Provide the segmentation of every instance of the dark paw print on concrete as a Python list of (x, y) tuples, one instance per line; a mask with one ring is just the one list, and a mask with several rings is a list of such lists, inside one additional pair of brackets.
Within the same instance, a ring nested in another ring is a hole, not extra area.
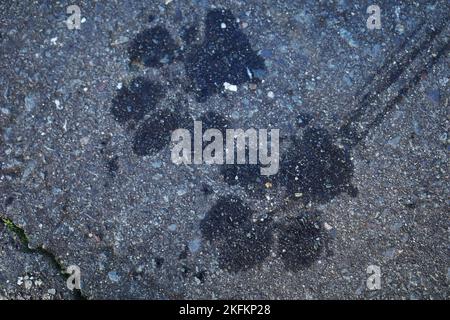
[[(194, 93), (198, 101), (204, 102), (210, 96), (223, 90), (223, 84), (227, 82), (238, 85), (251, 81), (258, 82), (258, 73), (265, 69), (264, 60), (251, 48), (248, 38), (239, 28), (236, 19), (229, 10), (216, 9), (208, 12), (205, 21), (205, 32), (204, 41), (199, 44), (193, 44), (198, 34), (199, 28), (195, 26), (185, 28), (181, 38), (185, 41), (186, 50), (182, 51), (165, 27), (159, 26), (143, 30), (133, 40), (128, 50), (130, 63), (147, 67), (158, 68), (172, 63), (178, 60), (183, 62), (191, 84), (188, 90)], [(166, 88), (160, 83), (141, 76), (135, 78), (126, 86), (118, 90), (112, 101), (111, 113), (120, 124), (130, 123), (139, 125), (135, 133), (133, 144), (133, 152), (140, 156), (155, 154), (168, 145), (170, 141), (170, 134), (174, 129), (183, 127), (187, 128), (192, 126), (188, 113), (181, 107), (176, 110), (162, 110), (159, 105), (166, 94)], [(210, 122), (211, 128), (222, 128), (226, 126), (226, 119), (219, 115), (204, 119), (206, 123)], [(147, 115), (150, 120), (142, 121)], [(206, 113), (205, 117), (212, 116)], [(223, 118), (219, 123), (219, 117)]]
[[(188, 117), (184, 112), (179, 110), (175, 111), (162, 109), (159, 104), (166, 94), (166, 88), (160, 83), (141, 76), (137, 76), (128, 85), (119, 89), (112, 101), (111, 112), (117, 122), (123, 124), (127, 123), (138, 124), (134, 134), (132, 149), (135, 154), (139, 156), (152, 155), (160, 151), (170, 143), (170, 136), (172, 131), (182, 126), (187, 121)], [(162, 27), (158, 26), (143, 31), (136, 36), (128, 50), (130, 62), (156, 68), (173, 62), (178, 50), (177, 46), (167, 30)], [(147, 115), (148, 119), (144, 120)]]
[(278, 233), (276, 251), (287, 269), (294, 272), (310, 267), (319, 258), (327, 244), (328, 237), (323, 229), (319, 211), (301, 212), (296, 217), (290, 218), (283, 223), (274, 223), (271, 217), (263, 220), (256, 220), (255, 213), (240, 199), (233, 197), (222, 197), (207, 213), (200, 226), (204, 239), (213, 242), (219, 251), (219, 266), (223, 269), (233, 272), (245, 271), (262, 264), (269, 256), (275, 242), (275, 235)]
[[(239, 85), (248, 82), (258, 82), (260, 77), (266, 70), (263, 58), (254, 51), (247, 37), (240, 29), (233, 14), (227, 10), (218, 9), (209, 11), (205, 20), (205, 31), (204, 40), (200, 43), (195, 43), (199, 33), (198, 26), (185, 27), (181, 37), (185, 43), (186, 49), (182, 52), (168, 31), (162, 25), (147, 29), (139, 33), (131, 43), (128, 52), (131, 64), (154, 68), (158, 68), (182, 60), (191, 84), (187, 93), (193, 93), (199, 102), (205, 102), (210, 96), (222, 92), (224, 83)], [(263, 221), (253, 222), (255, 213), (237, 197), (220, 198), (201, 222), (201, 230), (204, 238), (212, 243), (219, 250), (219, 261), (221, 268), (234, 272), (247, 270), (261, 264), (269, 255), (274, 245), (274, 232), (283, 231), (279, 243), (281, 257), (289, 270), (299, 269), (310, 265), (318, 256), (320, 252), (314, 239), (320, 237), (320, 229), (316, 230), (310, 219), (300, 224), (296, 220), (284, 226), (275, 225), (270, 218)], [(161, 83), (138, 75), (129, 84), (118, 90), (112, 101), (111, 113), (118, 122), (134, 129), (132, 149), (137, 156), (154, 155), (170, 144), (171, 132), (178, 128), (193, 128), (192, 120), (187, 111), (180, 106), (177, 110), (162, 109), (161, 102), (165, 97), (167, 88)], [(278, 180), (260, 175), (259, 165), (223, 165), (221, 170), (224, 180), (231, 185), (240, 185), (253, 195), (263, 195), (265, 182), (274, 182)], [(220, 114), (206, 110), (199, 120), (203, 121), (203, 130), (214, 128), (223, 130), (231, 127), (226, 117)], [(317, 193), (320, 187), (297, 186), (291, 182), (296, 180), (292, 173), (301, 175), (301, 171), (289, 171), (283, 174), (287, 184), (298, 191)], [(295, 161), (304, 160), (302, 153), (295, 152), (284, 161), (294, 168)], [(319, 140), (322, 147), (330, 147)], [(311, 153), (311, 159), (318, 161), (312, 155), (316, 147)], [(318, 196), (309, 196), (314, 201)]]
[(209, 241), (212, 241), (219, 250), (219, 263), (221, 268), (234, 272), (247, 270), (258, 265), (269, 255), (273, 240), (271, 225), (268, 220), (261, 222), (252, 222), (254, 212), (238, 198), (232, 197), (220, 198), (217, 203), (213, 206), (201, 222), (200, 227), (204, 238)]
[(306, 211), (295, 217), (290, 219), (287, 223), (281, 226), (278, 238), (278, 253), (283, 261), (287, 269), (296, 272), (298, 269), (310, 267), (320, 256), (326, 244), (327, 238), (323, 229), (319, 212), (312, 212)]
[(224, 165), (221, 171), (225, 181), (231, 185), (238, 185), (244, 188), (249, 195), (256, 197), (263, 197), (266, 191), (264, 185), (269, 182), (273, 187), (282, 186), (286, 188), (288, 197), (296, 201), (300, 201), (305, 204), (312, 203), (325, 203), (344, 192), (356, 197), (358, 190), (351, 184), (354, 168), (350, 154), (350, 148), (345, 146), (341, 147), (335, 144), (332, 135), (326, 130), (308, 126), (309, 117), (302, 115), (308, 121), (303, 120), (297, 125), (304, 129), (301, 138), (293, 137), (291, 145), (281, 158), (279, 174), (272, 176), (260, 176), (259, 165)]
[(188, 123), (188, 116), (179, 114), (169, 110), (159, 110), (151, 115), (152, 117), (145, 121), (137, 130), (133, 144), (133, 150), (136, 155), (142, 156), (156, 153), (161, 150), (166, 146), (170, 144), (171, 133), (178, 128), (183, 127)]
[(179, 49), (169, 32), (163, 26), (157, 26), (150, 29), (147, 29), (138, 34), (130, 46), (128, 51), (130, 62), (133, 63), (142, 64), (148, 67), (156, 68), (161, 67), (165, 64), (169, 64), (173, 62), (178, 54)]
[[(236, 85), (240, 85), (247, 82), (258, 82), (258, 75), (266, 69), (263, 58), (256, 53), (252, 48), (248, 38), (240, 29), (236, 19), (230, 11), (226, 10), (212, 10), (207, 15), (205, 22), (205, 36), (203, 42), (198, 45), (194, 45), (189, 48), (185, 57), (185, 65), (187, 74), (193, 84), (192, 89), (196, 96), (198, 101), (204, 102), (208, 97), (221, 91), (225, 82)], [(188, 42), (195, 38), (196, 31), (195, 27), (191, 27), (184, 35)]]
[(144, 118), (145, 115), (154, 111), (157, 104), (161, 99), (165, 97), (165, 91), (162, 85), (152, 81), (143, 77), (138, 77), (133, 79), (129, 85), (121, 88), (117, 93), (116, 97), (113, 99), (111, 111), (116, 121), (123, 123), (132, 120), (138, 121)]
[(355, 197), (357, 190), (351, 184), (354, 168), (350, 158), (349, 150), (346, 147), (340, 148), (333, 143), (332, 136), (325, 130), (312, 127), (305, 130), (301, 139), (294, 139), (293, 145), (283, 158), (281, 168), (281, 178), (289, 191), (289, 196), (307, 203), (326, 203), (344, 191)]

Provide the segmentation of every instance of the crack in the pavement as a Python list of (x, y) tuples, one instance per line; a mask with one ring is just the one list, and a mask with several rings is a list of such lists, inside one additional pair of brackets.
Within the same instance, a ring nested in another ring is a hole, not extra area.
[[(66, 282), (69, 276), (66, 271), (66, 269), (59, 259), (51, 252), (43, 247), (42, 245), (32, 249), (29, 245), (29, 238), (25, 232), (24, 229), (19, 226), (10, 219), (0, 214), (0, 223), (4, 224), (6, 228), (17, 236), (23, 246), (26, 253), (38, 254), (45, 258), (59, 273)], [(74, 299), (79, 300), (87, 300), (88, 298), (81, 290), (75, 289), (72, 292)]]

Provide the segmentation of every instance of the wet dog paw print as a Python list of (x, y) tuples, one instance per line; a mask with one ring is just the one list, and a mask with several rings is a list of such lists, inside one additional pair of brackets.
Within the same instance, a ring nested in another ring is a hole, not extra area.
[(286, 153), (281, 161), (280, 172), (281, 179), (289, 191), (288, 196), (294, 199), (299, 200), (306, 204), (311, 203), (324, 203), (329, 201), (341, 193), (346, 192), (352, 196), (356, 196), (357, 192), (356, 188), (351, 185), (354, 167), (348, 150), (344, 148), (340, 148), (333, 143), (332, 137), (326, 130), (313, 127), (307, 127), (304, 132), (301, 139), (294, 139), (290, 150)]
[[(249, 82), (258, 82), (262, 73), (266, 70), (264, 59), (253, 50), (248, 38), (241, 30), (234, 15), (228, 10), (223, 10), (219, 9), (208, 12), (205, 21), (205, 35), (202, 43), (189, 46), (184, 58), (186, 72), (192, 84), (191, 89), (196, 96), (198, 101), (203, 102), (212, 95), (222, 91), (225, 83), (236, 85), (240, 85)], [(186, 38), (193, 39), (197, 28), (191, 27), (187, 32)]]
[(300, 269), (310, 267), (315, 261), (319, 259), (326, 244), (328, 238), (323, 230), (323, 226), (320, 220), (320, 216), (319, 212), (313, 211), (312, 212), (306, 211), (293, 218), (290, 218), (288, 222), (280, 226), (278, 241), (278, 253), (285, 265), (287, 269), (295, 272)]
[[(166, 89), (161, 83), (142, 76), (137, 76), (127, 85), (119, 89), (112, 101), (111, 113), (116, 121), (122, 124), (138, 125), (134, 135), (132, 149), (135, 154), (139, 156), (152, 155), (158, 152), (170, 143), (170, 136), (172, 131), (180, 127), (187, 121), (188, 117), (182, 110), (175, 111), (163, 109), (159, 105), (161, 100), (166, 97)], [(131, 44), (128, 51), (130, 62), (134, 64), (140, 64), (148, 67), (159, 68), (166, 64), (172, 63), (178, 54), (178, 48), (173, 39), (165, 28), (159, 26), (145, 30), (138, 34)]]
[(145, 30), (139, 33), (132, 42), (128, 51), (130, 62), (137, 64), (143, 64), (144, 66), (156, 68), (162, 67), (163, 65), (172, 63), (179, 54), (179, 48), (170, 34), (168, 30), (161, 26), (157, 26)]
[[(249, 82), (258, 82), (260, 73), (265, 70), (264, 60), (253, 50), (247, 37), (240, 29), (231, 11), (222, 9), (215, 9), (208, 12), (204, 21), (205, 29), (204, 40), (197, 44), (199, 26), (192, 26), (184, 28), (181, 37), (185, 43), (182, 50), (167, 29), (162, 26), (157, 26), (143, 30), (132, 40), (128, 50), (130, 64), (153, 68), (160, 68), (178, 61), (183, 62), (190, 85), (186, 89), (188, 94), (193, 93), (199, 102), (205, 102), (207, 98), (224, 90), (224, 82), (237, 85)], [(111, 113), (119, 123), (139, 127), (135, 130), (133, 142), (133, 150), (136, 155), (141, 156), (155, 154), (169, 144), (171, 132), (178, 128), (192, 126), (188, 112), (181, 107), (177, 110), (163, 110), (160, 105), (161, 100), (165, 98), (167, 92), (164, 85), (157, 81), (150, 80), (143, 76), (137, 76), (127, 85), (119, 89), (112, 101)], [(211, 115), (207, 110), (204, 116), (216, 128), (222, 128), (228, 124), (218, 122), (219, 117), (208, 119)]]
[(264, 222), (252, 222), (254, 212), (238, 198), (234, 197), (226, 197), (218, 200), (216, 204), (211, 208), (205, 217), (201, 222), (200, 227), (203, 237), (207, 240), (212, 242), (219, 252), (219, 266), (223, 269), (234, 272), (243, 271), (250, 269), (256, 266), (269, 256), (273, 240), (271, 225), (266, 219)]
[[(177, 62), (183, 62), (190, 85), (187, 88), (187, 94), (193, 94), (198, 102), (203, 103), (211, 96), (223, 92), (225, 84), (241, 85), (248, 82), (253, 83), (259, 82), (266, 70), (264, 59), (254, 51), (247, 36), (243, 33), (230, 10), (216, 9), (208, 12), (204, 21), (205, 31), (203, 40), (197, 42), (199, 31), (198, 26), (185, 27), (181, 37), (185, 44), (182, 50), (165, 27), (157, 26), (141, 31), (135, 38), (128, 49), (130, 64), (153, 68), (158, 68)], [(254, 221), (255, 212), (240, 199), (233, 197), (226, 197), (218, 200), (200, 223), (201, 234), (218, 250), (220, 267), (231, 272), (243, 271), (256, 267), (266, 260), (274, 248), (275, 233), (279, 233), (278, 248), (279, 255), (289, 270), (297, 270), (310, 265), (320, 254), (323, 243), (315, 239), (321, 239), (321, 229), (316, 227), (317, 222), (306, 218), (302, 215), (284, 225), (274, 224), (271, 218), (261, 221)], [(138, 76), (117, 91), (112, 101), (111, 114), (118, 123), (134, 129), (132, 149), (137, 156), (153, 155), (159, 152), (169, 144), (172, 131), (178, 128), (191, 128), (193, 124), (190, 115), (181, 106), (176, 110), (162, 108), (161, 101), (167, 96), (166, 82), (151, 80), (144, 76)], [(238, 184), (254, 194), (263, 194), (259, 187), (270, 181), (261, 176), (257, 165), (223, 165), (221, 171), (224, 181), (231, 185)], [(206, 110), (200, 119), (203, 123), (203, 130), (210, 128), (226, 129), (231, 126), (226, 116)], [(300, 156), (285, 159), (288, 164), (293, 163), (283, 175), (291, 189), (309, 194), (309, 187), (289, 185), (290, 181), (296, 181), (298, 168), (294, 166)], [(328, 146), (325, 141), (318, 146)], [(313, 188), (312, 192), (321, 193)]]
[(112, 105), (111, 112), (115, 119), (120, 123), (124, 123), (131, 120), (138, 121), (144, 118), (145, 115), (155, 110), (156, 106), (161, 99), (165, 97), (165, 90), (161, 84), (152, 81), (143, 77), (138, 77), (133, 79), (129, 85), (121, 88), (113, 100)]
[(201, 222), (200, 227), (204, 239), (211, 242), (219, 252), (219, 267), (232, 272), (244, 271), (262, 264), (269, 257), (271, 250), (275, 250), (287, 269), (294, 272), (310, 267), (321, 255), (328, 239), (323, 229), (319, 212), (302, 212), (294, 218), (290, 218), (283, 223), (274, 223), (270, 217), (266, 219), (254, 221), (256, 213), (246, 205), (242, 200), (235, 197), (223, 197), (211, 208)]

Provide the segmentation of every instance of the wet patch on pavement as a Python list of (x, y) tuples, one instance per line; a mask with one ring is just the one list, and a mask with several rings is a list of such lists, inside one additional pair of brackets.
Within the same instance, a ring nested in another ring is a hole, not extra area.
[(261, 222), (253, 223), (252, 219), (254, 212), (238, 198), (232, 197), (220, 198), (215, 205), (209, 210), (206, 216), (201, 222), (200, 226), (203, 237), (207, 240), (212, 242), (219, 252), (219, 258), (220, 267), (227, 270), (235, 272), (247, 270), (261, 264), (269, 254), (273, 240), (272, 231), (268, 220)]
[(148, 67), (157, 68), (173, 62), (176, 56), (178, 48), (174, 40), (171, 36), (168, 30), (161, 26), (157, 26), (150, 29), (146, 29), (138, 34), (133, 41), (128, 51), (129, 57), (131, 63), (139, 63)]
[[(219, 9), (209, 11), (206, 17), (205, 26), (205, 38), (201, 44), (188, 49), (184, 60), (187, 74), (193, 84), (193, 90), (199, 102), (205, 102), (208, 97), (221, 91), (225, 83), (233, 85), (240, 85), (244, 83), (258, 81), (258, 74), (266, 70), (264, 59), (253, 50), (248, 38), (240, 29), (235, 16), (228, 10)], [(195, 29), (191, 29), (185, 37), (190, 41), (195, 38)]]
[(288, 223), (285, 224), (280, 227), (278, 238), (278, 253), (283, 261), (287, 269), (295, 272), (301, 269), (310, 267), (320, 256), (325, 246), (326, 238), (324, 234), (322, 224), (319, 218), (319, 212), (301, 212), (298, 216), (289, 219)]

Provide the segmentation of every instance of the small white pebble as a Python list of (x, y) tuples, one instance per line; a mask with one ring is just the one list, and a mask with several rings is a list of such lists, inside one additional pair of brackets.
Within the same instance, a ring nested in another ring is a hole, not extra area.
[(81, 20), (81, 23), (85, 23), (86, 22), (86, 18), (84, 16)]
[(221, 23), (221, 28), (224, 29), (227, 27), (225, 23)]
[(270, 90), (267, 94), (267, 96), (271, 99), (273, 99), (275, 96), (273, 92), (271, 91)]
[(50, 40), (53, 45), (57, 45), (56, 44), (58, 37), (53, 37), (55, 38), (51, 38)]
[(326, 222), (324, 224), (324, 228), (328, 231), (332, 230), (334, 228)]
[(120, 82), (119, 82), (116, 87), (116, 88), (120, 90), (122, 88), (123, 84)]
[(33, 284), (31, 280), (26, 280), (24, 284), (25, 285), (25, 289), (29, 290), (29, 288), (30, 290)]
[(60, 101), (57, 99), (55, 99), (54, 102), (57, 109), (60, 110), (62, 109)]
[(231, 84), (227, 82), (225, 82), (224, 85), (225, 90), (231, 91), (233, 92), (237, 92), (237, 88), (238, 89), (236, 85)]

